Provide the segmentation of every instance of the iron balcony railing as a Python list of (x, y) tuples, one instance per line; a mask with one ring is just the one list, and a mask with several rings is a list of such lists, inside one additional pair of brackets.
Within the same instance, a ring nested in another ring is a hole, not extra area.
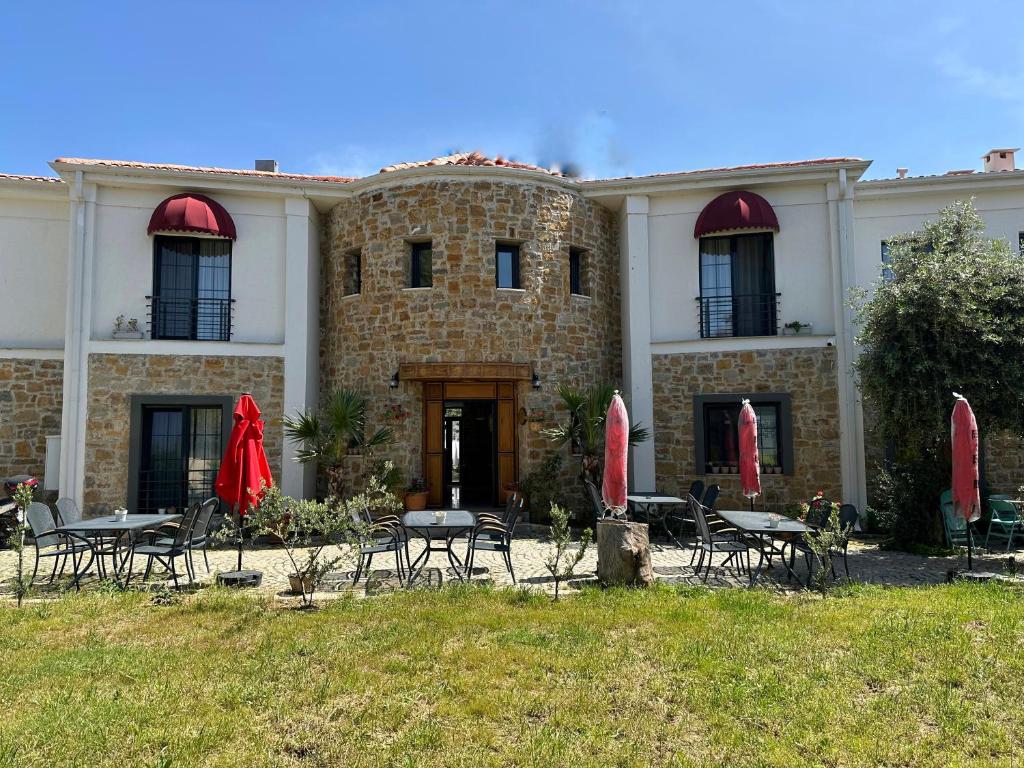
[(702, 338), (753, 336), (767, 336), (776, 335), (778, 330), (778, 301), (780, 293), (746, 294), (698, 297), (700, 334)]
[(229, 341), (232, 334), (233, 299), (219, 298), (176, 298), (153, 296), (147, 296), (149, 330), (151, 339)]

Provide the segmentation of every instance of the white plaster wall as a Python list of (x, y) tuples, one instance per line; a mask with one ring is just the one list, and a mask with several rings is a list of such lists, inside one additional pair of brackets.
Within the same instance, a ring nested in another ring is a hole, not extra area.
[[(786, 185), (743, 187), (762, 196), (774, 207), (781, 229), (774, 237), (776, 289), (780, 294), (779, 327), (792, 320), (813, 324), (815, 335), (835, 333), (828, 211), (825, 184)], [(695, 299), (700, 295), (699, 272), (699, 240), (693, 237), (694, 226), (703, 207), (727, 189), (715, 188), (650, 197), (650, 234), (652, 342), (699, 340), (698, 303)]]
[[(95, 233), (95, 271), (91, 339), (110, 339), (115, 316), (137, 317), (142, 327), (146, 326), (147, 313), (146, 296), (153, 292), (153, 237), (147, 234), (147, 227), (153, 211), (165, 198), (186, 190), (100, 187), (97, 194)], [(285, 222), (281, 198), (216, 193), (203, 190), (205, 194), (223, 205), (235, 222), (238, 237), (232, 248), (232, 296), (235, 300), (232, 342), (282, 343), (284, 339)]]
[(958, 199), (974, 198), (974, 203), (986, 224), (986, 233), (989, 237), (1006, 239), (1013, 250), (1017, 251), (1019, 233), (1024, 231), (1024, 182), (1017, 188), (986, 189), (984, 181), (971, 188), (954, 190), (920, 190), (908, 186), (907, 191), (875, 198), (867, 188), (863, 193), (858, 189), (854, 197), (855, 245), (855, 281), (858, 286), (866, 288), (879, 280), (881, 267), (881, 242), (895, 235), (920, 229), (925, 222), (937, 218), (940, 210)]
[(40, 348), (61, 349), (64, 343), (67, 288), (68, 228), (69, 205), (65, 185), (47, 184), (52, 190), (42, 191), (20, 188), (0, 188), (0, 348)]

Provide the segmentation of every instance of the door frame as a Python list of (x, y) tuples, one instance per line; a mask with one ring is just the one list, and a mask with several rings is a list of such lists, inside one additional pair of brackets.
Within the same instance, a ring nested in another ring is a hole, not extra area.
[[(494, 497), (500, 502), (504, 485), (518, 481), (519, 474), (518, 447), (519, 439), (516, 418), (518, 411), (518, 382), (513, 380), (445, 379), (441, 380), (423, 380), (422, 385), (422, 473), (428, 484), (428, 505), (439, 508), (443, 503), (444, 480), (443, 476), (444, 452), (443, 432), (444, 424), (444, 402), (452, 400), (490, 400), (495, 402), (496, 465)], [(435, 419), (436, 436), (432, 433), (430, 422)]]
[(213, 407), (220, 406), (222, 410), (222, 446), (226, 447), (230, 436), (234, 406), (234, 396), (158, 395), (139, 394), (130, 396), (130, 424), (127, 501), (128, 509), (132, 512), (138, 509), (139, 471), (141, 467), (143, 422), (142, 415), (143, 408), (148, 406), (163, 407), (183, 406), (194, 407)]

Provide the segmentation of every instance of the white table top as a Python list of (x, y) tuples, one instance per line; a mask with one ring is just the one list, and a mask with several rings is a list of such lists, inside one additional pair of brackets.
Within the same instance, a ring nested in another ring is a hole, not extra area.
[(685, 503), (683, 499), (672, 496), (657, 494), (631, 494), (627, 496), (627, 500), (631, 502), (643, 504), (681, 504)]

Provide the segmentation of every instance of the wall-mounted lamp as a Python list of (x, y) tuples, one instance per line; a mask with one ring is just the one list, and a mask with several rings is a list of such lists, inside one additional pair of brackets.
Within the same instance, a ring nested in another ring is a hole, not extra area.
[(537, 390), (541, 388), (541, 383), (539, 375), (535, 371), (532, 376), (531, 384), (533, 389)]
[(397, 389), (399, 386), (399, 373), (397, 370), (392, 376), (389, 382), (389, 387), (392, 389)]

